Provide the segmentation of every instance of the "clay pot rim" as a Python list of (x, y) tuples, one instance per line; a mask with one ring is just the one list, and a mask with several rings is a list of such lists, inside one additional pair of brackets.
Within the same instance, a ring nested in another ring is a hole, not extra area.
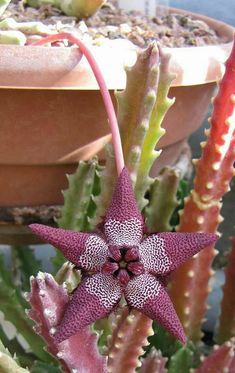
[[(90, 68), (84, 58), (80, 59), (80, 54), (76, 48), (0, 45), (0, 88), (29, 89), (97, 90), (98, 87)], [(170, 12), (190, 15), (194, 18), (205, 21), (208, 25), (216, 30), (219, 35), (227, 38), (228, 42), (222, 44), (198, 47), (164, 48), (171, 56), (170, 68), (172, 72), (176, 74), (176, 78), (173, 82), (172, 86), (182, 86), (203, 84), (218, 81), (222, 76), (224, 69), (224, 63), (227, 58), (232, 47), (232, 42), (235, 28), (225, 23), (203, 15), (186, 11), (182, 9), (170, 8)], [(105, 76), (107, 84), (109, 89), (125, 89), (126, 77), (123, 67), (133, 65), (136, 59), (137, 48), (129, 42), (125, 42), (119, 40), (110, 41), (101, 47), (95, 46), (92, 49)], [(36, 72), (38, 76), (35, 78)]]

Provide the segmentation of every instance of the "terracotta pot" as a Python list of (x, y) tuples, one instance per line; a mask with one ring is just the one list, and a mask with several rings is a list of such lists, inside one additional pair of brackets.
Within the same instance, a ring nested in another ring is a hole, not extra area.
[[(65, 174), (73, 172), (78, 160), (89, 158), (101, 150), (110, 138), (103, 104), (94, 78), (88, 65), (75, 48), (19, 46), (0, 45), (0, 136), (1, 140), (0, 155), (0, 206), (55, 204), (60, 204), (64, 201), (61, 192), (67, 185)], [(211, 96), (217, 81), (223, 73), (223, 64), (229, 53), (233, 36), (233, 28), (221, 22), (199, 15), (192, 16), (205, 21), (227, 40), (227, 43), (216, 46), (168, 49), (171, 54), (171, 70), (177, 74), (169, 95), (176, 97), (176, 102), (167, 115), (163, 125), (167, 129), (167, 133), (160, 142), (159, 146), (167, 149), (171, 153), (171, 145), (175, 149), (194, 131), (200, 126), (206, 113)], [(118, 41), (109, 42), (101, 47), (94, 47), (93, 51), (105, 75), (108, 86), (112, 93), (114, 89), (123, 89), (125, 85), (124, 63), (132, 65), (136, 58), (136, 49), (129, 43)], [(176, 156), (177, 151), (166, 161), (171, 162)]]

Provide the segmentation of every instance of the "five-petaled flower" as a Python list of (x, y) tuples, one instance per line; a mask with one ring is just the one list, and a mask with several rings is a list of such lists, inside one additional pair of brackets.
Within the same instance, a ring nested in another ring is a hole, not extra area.
[(62, 321), (57, 328), (55, 339), (58, 343), (68, 338), (86, 326), (99, 319), (108, 316), (114, 309), (123, 295), (129, 307), (137, 309), (163, 326), (174, 336), (185, 344), (186, 339), (183, 329), (168, 295), (165, 289), (165, 278), (172, 271), (203, 248), (211, 244), (216, 240), (217, 236), (211, 233), (165, 233), (147, 234), (142, 216), (136, 203), (128, 171), (124, 168), (118, 180), (111, 203), (100, 230), (95, 233), (84, 233), (54, 228), (36, 224), (30, 226), (33, 231), (44, 240), (60, 249), (66, 258), (84, 271), (81, 283), (75, 291), (65, 311)]

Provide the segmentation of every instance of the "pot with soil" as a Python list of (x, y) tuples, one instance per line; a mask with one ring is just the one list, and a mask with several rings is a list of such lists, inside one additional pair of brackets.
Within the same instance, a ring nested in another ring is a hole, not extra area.
[[(65, 175), (74, 171), (78, 160), (88, 159), (99, 152), (110, 139), (107, 129), (105, 112), (97, 85), (87, 64), (75, 48), (57, 45), (49, 47), (37, 47), (28, 45), (39, 37), (24, 31), (26, 38), (25, 45), (0, 45), (0, 105), (1, 119), (0, 178), (1, 186), (0, 203), (3, 219), (7, 207), (22, 206), (59, 205), (63, 200), (61, 190), (66, 188), (67, 182)], [(136, 46), (131, 41), (142, 47), (150, 40), (161, 39), (171, 55), (171, 71), (177, 74), (169, 95), (176, 98), (176, 102), (167, 115), (163, 125), (167, 129), (167, 133), (160, 142), (163, 152), (157, 164), (158, 168), (175, 161), (183, 148), (187, 137), (201, 125), (207, 110), (216, 82), (222, 75), (222, 64), (230, 51), (233, 34), (233, 28), (221, 22), (199, 15), (191, 14), (172, 8), (165, 20), (157, 17), (151, 21), (139, 13), (117, 10), (112, 4), (108, 4), (85, 23), (77, 23), (73, 17), (66, 17), (51, 7), (42, 7), (36, 11), (26, 7), (23, 13), (18, 12), (17, 5), (12, 3), (7, 11), (6, 16), (14, 15), (15, 19), (21, 21), (42, 19), (53, 32), (63, 23), (62, 28), (78, 31), (93, 44), (92, 49), (106, 77), (107, 84), (113, 95), (114, 89), (123, 89), (125, 85), (124, 64), (133, 65), (136, 57)]]

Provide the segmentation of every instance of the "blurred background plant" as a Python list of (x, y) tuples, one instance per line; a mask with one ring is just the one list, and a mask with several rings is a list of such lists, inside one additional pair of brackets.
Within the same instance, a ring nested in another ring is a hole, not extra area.
[[(46, 5), (53, 6), (63, 11), (66, 15), (73, 16), (79, 18), (86, 18), (92, 15), (104, 4), (106, 0), (27, 0), (22, 2), (22, 3), (28, 4), (33, 7), (48, 6)], [(0, 15), (2, 15), (12, 0), (0, 0)]]
[(79, 18), (85, 18), (89, 17), (95, 13), (99, 8), (103, 4), (107, 1), (105, 0), (27, 0), (27, 3), (31, 6), (35, 7), (39, 7), (43, 5), (52, 5), (62, 10), (65, 14), (69, 16), (73, 16)]

